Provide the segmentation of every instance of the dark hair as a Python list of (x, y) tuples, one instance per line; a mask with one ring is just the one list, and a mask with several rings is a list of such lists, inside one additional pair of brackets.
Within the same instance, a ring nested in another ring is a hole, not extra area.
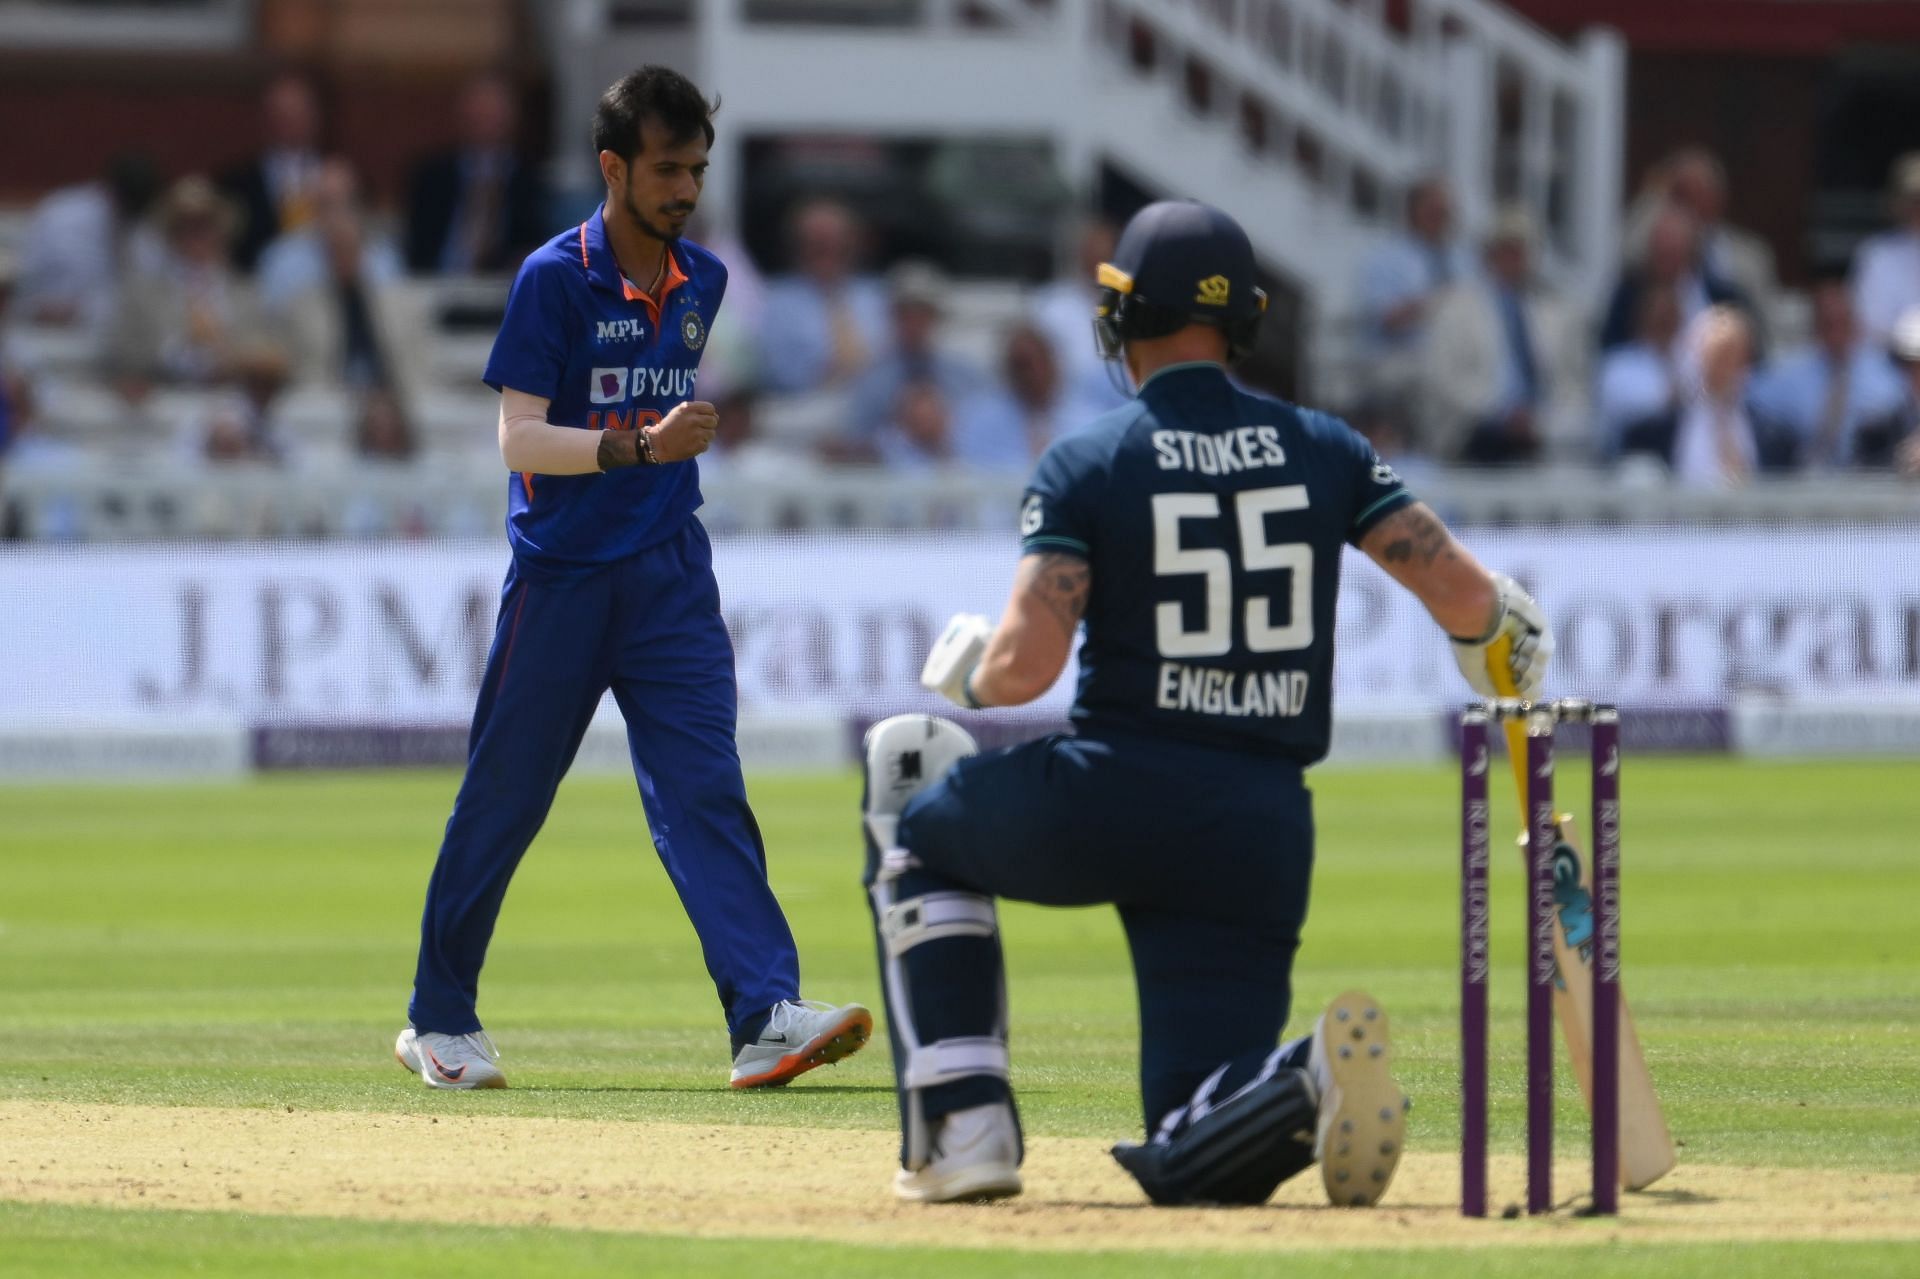
[(612, 84), (599, 99), (592, 128), (595, 151), (611, 151), (630, 161), (641, 149), (641, 126), (647, 118), (655, 119), (667, 130), (672, 145), (688, 143), (698, 131), (710, 146), (714, 138), (712, 117), (720, 105), (717, 97), (711, 104), (690, 80), (672, 69), (656, 65), (645, 65)]

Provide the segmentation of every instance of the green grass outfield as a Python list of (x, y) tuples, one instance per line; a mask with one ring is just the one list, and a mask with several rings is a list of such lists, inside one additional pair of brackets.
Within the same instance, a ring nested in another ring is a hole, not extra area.
[[(430, 773), (278, 777), (223, 787), (0, 789), (0, 1098), (421, 1113), (457, 1101), (410, 1085), (388, 1054), (403, 1019), (422, 893), (456, 778)], [(1626, 986), (1684, 1161), (1912, 1172), (1920, 1158), (1920, 857), (1914, 855), (1920, 772), (1914, 761), (1777, 763), (1631, 758), (1623, 787)], [(486, 1098), (490, 1114), (887, 1129), (895, 1117), (884, 1050), (775, 1094), (741, 1096), (726, 1090), (727, 1040), (691, 931), (648, 845), (630, 783), (570, 781), (509, 896), (484, 982), (482, 1013), (507, 1053), (515, 1089)], [(1321, 860), (1295, 984), (1300, 1016), (1348, 985), (1373, 989), (1394, 1014), (1402, 1078), (1417, 1101), (1411, 1148), (1439, 1152), (1456, 1144), (1457, 780), (1438, 769), (1328, 772), (1315, 777)], [(0, 1207), (0, 1274), (424, 1273), (742, 1272), (769, 1255), (767, 1243), (16, 1205)], [(1032, 1133), (1117, 1138), (1136, 1132), (1133, 997), (1118, 926), (1109, 912), (1005, 909), (1018, 1081)], [(753, 778), (753, 796), (773, 854), (773, 877), (800, 940), (806, 994), (879, 1002), (857, 863), (856, 778)], [(1552, 1250), (1585, 1273), (1913, 1273), (1920, 1246), (1835, 1244)], [(1519, 1149), (1521, 1112), (1521, 903), (1517, 855), (1496, 864), (1494, 1146)], [(1271, 1273), (1273, 1258), (998, 1254), (990, 1262), (1002, 1274)], [(988, 1264), (981, 1254), (795, 1243), (780, 1265), (845, 1273), (969, 1274)], [(1547, 1260), (1535, 1248), (1405, 1255), (1423, 1274), (1499, 1275)], [(1585, 1118), (1566, 1070), (1561, 1070), (1560, 1142), (1577, 1149)], [(1379, 1253), (1316, 1253), (1311, 1264), (1328, 1274), (1379, 1273)]]

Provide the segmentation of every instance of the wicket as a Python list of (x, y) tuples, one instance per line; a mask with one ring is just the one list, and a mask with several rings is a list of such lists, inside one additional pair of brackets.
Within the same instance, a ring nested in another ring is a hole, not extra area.
[(1619, 891), (1619, 717), (1615, 708), (1578, 699), (1536, 703), (1503, 699), (1469, 707), (1461, 716), (1461, 844), (1462, 1214), (1475, 1217), (1487, 1216), (1487, 1063), (1490, 905), (1488, 882), (1491, 819), (1488, 802), (1490, 723), (1520, 720), (1526, 724), (1527, 912), (1527, 1212), (1538, 1215), (1552, 1210), (1553, 1081), (1552, 998), (1558, 974), (1555, 950), (1557, 849), (1560, 842), (1553, 787), (1556, 725), (1567, 721), (1591, 725), (1593, 1018), (1592, 1038), (1592, 1212), (1611, 1215), (1618, 1211), (1618, 997), (1620, 966)]

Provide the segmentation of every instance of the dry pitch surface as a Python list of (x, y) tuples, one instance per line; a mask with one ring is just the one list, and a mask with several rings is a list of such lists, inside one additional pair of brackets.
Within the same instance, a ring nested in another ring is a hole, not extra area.
[[(1920, 1175), (1682, 1165), (1650, 1193), (1626, 1196), (1618, 1221), (1580, 1220), (1567, 1210), (1546, 1221), (1467, 1221), (1456, 1214), (1457, 1164), (1445, 1155), (1412, 1154), (1403, 1165), (1385, 1204), (1371, 1212), (1326, 1208), (1316, 1175), (1297, 1177), (1266, 1210), (1151, 1210), (1097, 1140), (1043, 1137), (1030, 1143), (1025, 1196), (996, 1205), (932, 1208), (896, 1204), (886, 1185), (895, 1139), (883, 1132), (468, 1116), (370, 1115), (345, 1112), (99, 1105), (17, 1101), (0, 1103), (0, 1198), (31, 1202), (506, 1225), (541, 1225), (684, 1236), (762, 1236), (883, 1244), (980, 1245), (1025, 1249), (1255, 1250), (1568, 1242), (1835, 1239), (1920, 1240)], [(1556, 1169), (1557, 1187), (1571, 1209), (1584, 1194), (1586, 1169), (1570, 1160)], [(1518, 1195), (1523, 1176), (1515, 1157), (1494, 1164), (1496, 1194)]]

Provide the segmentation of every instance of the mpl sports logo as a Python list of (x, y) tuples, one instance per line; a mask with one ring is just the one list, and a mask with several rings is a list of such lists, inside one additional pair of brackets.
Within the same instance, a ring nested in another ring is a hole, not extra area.
[(643, 339), (647, 334), (643, 321), (636, 319), (622, 319), (609, 321), (597, 321), (596, 326), (595, 342), (601, 344), (605, 344), (618, 341), (631, 341)]

